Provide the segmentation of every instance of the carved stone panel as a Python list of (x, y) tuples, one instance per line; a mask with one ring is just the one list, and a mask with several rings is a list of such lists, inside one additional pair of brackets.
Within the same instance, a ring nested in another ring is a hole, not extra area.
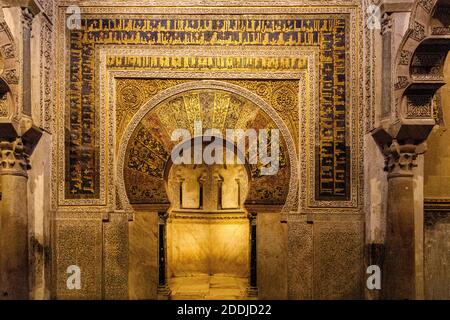
[(313, 299), (313, 225), (306, 222), (306, 221), (292, 221), (288, 223), (288, 299)]
[[(99, 219), (57, 219), (56, 224), (55, 236), (56, 238), (56, 251), (55, 255), (56, 271), (56, 297), (59, 299), (102, 299), (102, 221)], [(69, 289), (67, 285), (67, 280), (70, 275), (67, 271), (67, 268), (73, 265), (79, 267), (81, 272), (81, 290)]]
[(363, 290), (362, 284), (363, 274), (363, 246), (364, 242), (363, 229), (363, 224), (359, 222), (318, 221), (314, 223), (314, 299), (358, 299), (362, 298)]
[(419, 42), (425, 38), (425, 26), (420, 23), (416, 21), (415, 20), (413, 30), (411, 34), (411, 38)]
[(104, 299), (128, 299), (128, 220), (126, 214), (111, 214), (110, 221), (103, 223), (103, 238), (104, 245), (103, 249), (104, 265)]
[(432, 101), (432, 96), (428, 95), (407, 95), (407, 108), (406, 112), (408, 118), (433, 118)]

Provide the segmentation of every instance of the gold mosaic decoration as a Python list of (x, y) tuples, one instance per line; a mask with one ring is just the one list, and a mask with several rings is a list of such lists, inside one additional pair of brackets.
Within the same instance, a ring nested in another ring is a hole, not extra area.
[[(296, 143), (296, 148), (298, 148), (298, 138), (296, 132), (298, 132), (298, 97), (299, 83), (295, 80), (224, 80), (223, 81), (238, 85), (258, 95), (276, 110), (287, 125), (290, 132)], [(157, 94), (170, 87), (190, 81), (181, 79), (121, 79), (116, 80), (117, 88), (116, 130), (117, 138), (117, 148), (121, 137), (130, 120), (141, 106)], [(187, 97), (184, 97), (187, 110), (197, 111), (188, 114), (194, 114), (200, 111), (196, 103), (190, 105)], [(240, 107), (233, 99), (230, 106), (236, 109)], [(211, 119), (204, 118), (205, 126), (211, 127), (210, 123)], [(238, 118), (237, 121), (245, 122), (245, 118)], [(172, 128), (169, 122), (166, 122), (167, 128)], [(246, 127), (241, 122), (240, 127)], [(168, 120), (173, 116), (167, 115)], [(194, 119), (190, 119), (191, 125)]]
[[(67, 97), (66, 105), (68, 109), (66, 120), (67, 134), (65, 138), (65, 199), (97, 199), (100, 193), (98, 120), (100, 107), (96, 103), (96, 64), (95, 60), (97, 48), (113, 45), (136, 46), (217, 46), (241, 48), (246, 47), (285, 47), (314, 46), (320, 49), (319, 61), (320, 75), (319, 95), (320, 107), (318, 122), (318, 143), (315, 157), (317, 182), (316, 199), (331, 200), (348, 200), (350, 193), (349, 179), (350, 155), (346, 133), (348, 126), (346, 119), (347, 102), (346, 93), (348, 34), (349, 14), (328, 14), (330, 15), (264, 16), (245, 15), (232, 17), (218, 16), (199, 17), (193, 16), (176, 17), (172, 18), (148, 15), (97, 17), (83, 16), (80, 29), (71, 31), (67, 34), (70, 68), (66, 79)], [(175, 57), (106, 57), (107, 68), (121, 68), (129, 70), (190, 70), (217, 72), (221, 70), (286, 71), (304, 67), (305, 60), (301, 58), (268, 56), (262, 57), (249, 57), (242, 54), (228, 57), (203, 57), (197, 58)], [(288, 89), (284, 88), (277, 91), (271, 105), (291, 104)], [(131, 88), (125, 91), (124, 101), (131, 109), (139, 103)]]
[[(171, 140), (172, 131), (180, 128), (187, 129), (194, 135), (194, 121), (201, 121), (203, 130), (214, 128), (220, 130), (223, 136), (226, 137), (226, 129), (246, 129), (265, 130), (277, 128), (269, 116), (264, 113), (258, 106), (245, 98), (227, 91), (202, 89), (184, 92), (166, 99), (145, 115), (133, 133), (129, 141), (126, 154), (124, 172), (126, 189), (131, 203), (144, 203), (159, 204), (168, 202), (167, 197), (164, 193), (164, 176), (165, 168), (170, 156), (170, 152), (176, 143)], [(273, 204), (283, 204), (288, 193), (289, 181), (289, 170), (285, 146), (282, 136), (282, 141), (280, 149), (280, 170), (275, 176), (261, 176), (261, 163), (251, 164), (252, 185), (248, 199), (252, 203), (264, 203), (269, 201)], [(146, 86), (154, 84), (155, 80), (141, 80)]]

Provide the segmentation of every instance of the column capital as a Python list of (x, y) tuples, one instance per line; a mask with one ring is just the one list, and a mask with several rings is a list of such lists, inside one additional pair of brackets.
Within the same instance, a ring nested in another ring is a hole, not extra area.
[(0, 140), (0, 175), (18, 175), (27, 176), (26, 171), (31, 168), (30, 166), (29, 157), (26, 152), (21, 138), (19, 137), (12, 141), (4, 140)]
[(256, 223), (257, 213), (255, 212), (249, 212), (248, 215), (248, 217), (250, 221), (251, 224)]
[(388, 178), (413, 175), (412, 169), (416, 166), (416, 160), (418, 155), (425, 153), (427, 148), (426, 144), (426, 140), (432, 128), (432, 125), (416, 125), (397, 123), (399, 124), (378, 128), (372, 131), (372, 136), (380, 148), (385, 158), (385, 163), (384, 170), (388, 172)]
[(381, 17), (381, 34), (383, 35), (387, 33), (392, 31), (392, 26), (393, 22), (392, 21), (392, 17), (391, 13), (387, 13), (386, 11)]
[(32, 28), (32, 23), (35, 15), (33, 13), (28, 7), (24, 7), (26, 8), (22, 8), (21, 21), (23, 27), (28, 29), (31, 30)]
[(164, 211), (160, 212), (158, 212), (159, 222), (159, 224), (165, 224), (169, 215), (168, 212)]
[(417, 145), (409, 143), (400, 144), (395, 138), (390, 145), (385, 145), (383, 151), (385, 158), (385, 169), (388, 173), (388, 178), (404, 176), (413, 176), (412, 169), (417, 166), (416, 160), (418, 155), (426, 152), (426, 143), (424, 143)]
[(6, 174), (27, 176), (27, 171), (31, 168), (29, 158), (42, 135), (42, 130), (33, 125), (28, 118), (24, 117), (19, 121), (4, 121), (0, 122), (0, 175), (4, 175)]

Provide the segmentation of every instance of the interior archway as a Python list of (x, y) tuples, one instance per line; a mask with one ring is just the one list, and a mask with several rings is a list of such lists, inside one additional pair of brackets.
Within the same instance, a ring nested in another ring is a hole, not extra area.
[(238, 129), (243, 130), (252, 129), (257, 132), (275, 129), (280, 131), (279, 168), (275, 175), (261, 175), (262, 162), (251, 164), (251, 173), (252, 177), (247, 203), (254, 205), (263, 205), (267, 204), (283, 206), (287, 202), (292, 202), (296, 190), (293, 171), (297, 170), (295, 150), (287, 147), (286, 139), (292, 139), (286, 129), (279, 126), (269, 114), (253, 101), (233, 91), (215, 87), (210, 88), (206, 87), (181, 91), (161, 101), (142, 116), (138, 113), (135, 117), (136, 126), (129, 125), (133, 130), (128, 132), (129, 138), (125, 133), (125, 143), (122, 149), (124, 161), (119, 163), (119, 177), (123, 177), (123, 187), (127, 198), (122, 200), (133, 206), (141, 204), (164, 205), (168, 206), (169, 202), (164, 186), (164, 174), (166, 162), (176, 142), (171, 140), (171, 133), (177, 129), (186, 129), (193, 135), (195, 121), (201, 121), (203, 130), (216, 129), (226, 137), (226, 129)]
[[(251, 224), (249, 220), (249, 207), (270, 205), (272, 209), (278, 205), (280, 212), (293, 190), (292, 171), (295, 167), (295, 151), (287, 148), (286, 139), (292, 139), (285, 129), (283, 122), (270, 113), (270, 106), (264, 109), (234, 86), (228, 88), (215, 81), (211, 87), (205, 86), (205, 82), (199, 82), (202, 86), (176, 92), (161, 99), (144, 113), (140, 110), (131, 123), (125, 138), (124, 161), (118, 171), (123, 173), (123, 185), (131, 211), (150, 206), (166, 213), (160, 234), (165, 233), (159, 240), (160, 245), (160, 265), (163, 258), (163, 268), (159, 269), (161, 283), (168, 282), (173, 298), (207, 298), (216, 297), (236, 299), (246, 297), (252, 270), (256, 270), (255, 253), (251, 254)], [(210, 132), (224, 144), (225, 150), (230, 144), (245, 159), (244, 163), (228, 164), (172, 164), (171, 157), (179, 141), (173, 135), (178, 130), (182, 130), (194, 140), (212, 136)], [(273, 166), (261, 157), (262, 146), (276, 162), (276, 170), (269, 174), (263, 173)], [(244, 137), (244, 148), (235, 146), (239, 140), (228, 139), (228, 131), (241, 132)], [(249, 137), (256, 138), (256, 157), (251, 151)], [(279, 138), (279, 143), (272, 149), (275, 136)]]
[[(246, 297), (249, 282), (250, 258), (250, 224), (244, 204), (248, 191), (251, 175), (247, 165), (243, 163), (226, 163), (226, 151), (237, 151), (236, 146), (218, 137), (199, 136), (183, 143), (188, 145), (183, 151), (189, 153), (193, 161), (195, 143), (202, 144), (203, 149), (214, 143), (221, 147), (222, 161), (216, 164), (196, 164), (191, 161), (187, 164), (174, 164), (169, 160), (166, 187), (169, 200), (171, 204), (168, 211), (167, 230), (167, 276), (172, 299), (227, 299), (237, 299)], [(204, 139), (212, 142), (205, 144)]]

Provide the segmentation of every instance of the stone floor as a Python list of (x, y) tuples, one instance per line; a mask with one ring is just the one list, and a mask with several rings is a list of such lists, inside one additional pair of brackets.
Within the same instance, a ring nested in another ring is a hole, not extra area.
[(196, 276), (170, 278), (168, 283), (172, 293), (170, 298), (174, 300), (179, 300), (183, 299), (188, 300), (201, 300), (199, 299), (214, 300), (216, 299), (225, 300), (246, 299), (246, 291), (248, 282), (248, 278), (243, 278), (221, 275), (194, 275)]

